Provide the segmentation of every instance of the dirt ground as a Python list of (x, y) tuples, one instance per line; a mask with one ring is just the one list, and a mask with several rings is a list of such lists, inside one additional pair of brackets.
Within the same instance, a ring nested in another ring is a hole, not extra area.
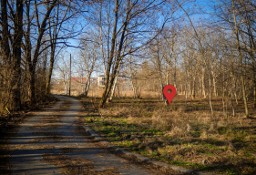
[(140, 165), (136, 165), (120, 157), (111, 153), (106, 149), (102, 147), (88, 135), (86, 135), (82, 127), (81, 119), (87, 114), (93, 115), (94, 109), (85, 106), (85, 111), (81, 112), (82, 106), (80, 102), (73, 98), (61, 96), (58, 96), (59, 101), (52, 106), (36, 112), (30, 112), (21, 123), (13, 125), (5, 134), (5, 139), (1, 139), (0, 144), (0, 170), (1, 174), (71, 174), (109, 175), (124, 174), (132, 174), (143, 175), (158, 174), (157, 170), (152, 170)]

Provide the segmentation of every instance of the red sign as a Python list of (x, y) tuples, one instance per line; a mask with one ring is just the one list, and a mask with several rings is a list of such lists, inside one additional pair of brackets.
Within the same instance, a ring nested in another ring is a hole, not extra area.
[(176, 94), (176, 88), (172, 85), (166, 85), (163, 89), (163, 93), (168, 102), (168, 104), (170, 104), (175, 96)]

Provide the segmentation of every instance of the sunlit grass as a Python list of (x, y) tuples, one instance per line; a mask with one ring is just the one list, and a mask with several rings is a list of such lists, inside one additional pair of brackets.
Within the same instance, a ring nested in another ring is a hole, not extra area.
[(206, 110), (198, 111), (199, 108), (203, 109), (204, 103), (197, 102), (194, 106), (190, 104), (189, 109), (194, 108), (196, 111), (188, 111), (178, 105), (171, 109), (156, 101), (152, 103), (151, 100), (148, 106), (146, 101), (140, 100), (133, 103), (132, 99), (122, 99), (120, 104), (118, 100), (106, 108), (100, 110), (103, 117), (86, 116), (85, 119), (86, 124), (90, 125), (93, 129), (104, 135), (112, 144), (141, 154), (146, 156), (172, 164), (179, 165), (204, 171), (217, 171), (226, 174), (253, 174), (256, 170), (256, 134), (255, 129), (256, 121), (243, 118), (239, 116), (234, 117), (228, 116), (223, 116), (222, 112), (215, 112), (213, 117)]

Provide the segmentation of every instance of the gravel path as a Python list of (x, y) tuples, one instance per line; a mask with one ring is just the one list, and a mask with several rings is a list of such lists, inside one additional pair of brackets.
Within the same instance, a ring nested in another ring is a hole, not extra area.
[(59, 100), (54, 106), (47, 108), (42, 111), (32, 113), (24, 119), (22, 123), (14, 127), (8, 134), (9, 136), (7, 141), (1, 140), (0, 145), (0, 168), (1, 174), (68, 174), (73, 175), (77, 174), (100, 175), (114, 175), (118, 174), (129, 175), (150, 175), (155, 173), (143, 167), (134, 164), (111, 153), (107, 150), (99, 146), (97, 142), (93, 140), (84, 132), (80, 118), (84, 115), (91, 113), (90, 109), (81, 112), (82, 106), (80, 102), (73, 98), (61, 96), (58, 96)]

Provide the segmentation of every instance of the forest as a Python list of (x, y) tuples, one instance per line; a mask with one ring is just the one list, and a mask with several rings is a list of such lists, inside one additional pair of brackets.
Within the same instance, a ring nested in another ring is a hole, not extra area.
[[(139, 97), (141, 92), (147, 88), (160, 94), (164, 84), (172, 83), (177, 87), (179, 94), (184, 95), (186, 99), (200, 97), (209, 101), (209, 110), (214, 111), (211, 103), (212, 99), (217, 97), (222, 99), (223, 111), (227, 113), (227, 109), (232, 108), (234, 114), (239, 100), (243, 100), (244, 115), (248, 117), (252, 109), (256, 107), (255, 42), (255, 1), (216, 1), (210, 8), (202, 9), (189, 1), (150, 1), (146, 2), (134, 1), (121, 2), (98, 1), (59, 1), (1, 1), (1, 10), (1, 108), (2, 112), (19, 110), (25, 105), (32, 105), (42, 100), (50, 93), (51, 81), (56, 58), (65, 48), (73, 46), (68, 39), (79, 39), (79, 45), (74, 46), (80, 48), (80, 62), (83, 67), (79, 70), (87, 80), (84, 94), (89, 90), (90, 79), (94, 71), (100, 70), (105, 76), (106, 82), (100, 106), (103, 107), (113, 93), (118, 76), (124, 75), (131, 80), (134, 91), (134, 98)], [(147, 85), (142, 88), (142, 83)], [(147, 81), (150, 76), (151, 82)]]
[[(175, 139), (182, 138), (174, 144), (184, 144), (184, 139), (192, 144), (194, 138), (207, 139), (220, 139), (227, 147), (225, 153), (232, 168), (225, 166), (225, 171), (230, 168), (232, 172), (247, 174), (255, 173), (255, 146), (256, 90), (256, 2), (252, 0), (218, 0), (214, 1), (194, 0), (1, 0), (0, 31), (0, 121), (8, 121), (10, 116), (18, 114), (22, 111), (33, 110), (40, 108), (39, 106), (54, 98), (53, 94), (72, 95), (72, 90), (81, 86), (81, 91), (73, 93), (85, 106), (89, 103), (94, 103), (94, 108), (98, 110), (101, 117), (86, 116), (85, 120), (94, 130), (107, 135), (110, 139), (117, 141), (116, 145), (127, 147), (133, 151), (165, 161), (169, 161), (168, 154), (174, 150), (157, 149), (161, 144), (152, 148), (148, 145), (141, 146), (136, 138), (124, 143), (122, 139), (131, 137), (131, 133), (125, 135), (119, 134), (137, 125), (140, 126), (131, 132), (143, 133), (141, 137), (146, 137), (144, 131), (163, 139), (162, 144), (166, 144), (166, 134)], [(177, 157), (172, 159), (172, 163), (193, 162), (188, 166), (197, 167), (214, 163), (221, 164), (222, 158), (191, 158), (186, 154), (181, 158), (182, 153), (175, 153)], [(167, 105), (162, 93), (163, 87), (168, 84), (176, 86), (177, 94), (172, 104)], [(99, 76), (103, 77), (103, 85), (99, 88), (96, 81)], [(210, 150), (217, 155), (220, 147), (217, 143), (216, 148), (209, 148), (206, 152)], [(248, 162), (246, 168), (238, 162)], [(237, 157), (237, 162), (232, 162), (232, 158)], [(230, 153), (230, 146), (236, 154)], [(75, 85), (71, 85), (71, 81), (77, 81)], [(235, 166), (241, 167), (238, 171)], [(193, 146), (193, 151), (198, 152)]]

